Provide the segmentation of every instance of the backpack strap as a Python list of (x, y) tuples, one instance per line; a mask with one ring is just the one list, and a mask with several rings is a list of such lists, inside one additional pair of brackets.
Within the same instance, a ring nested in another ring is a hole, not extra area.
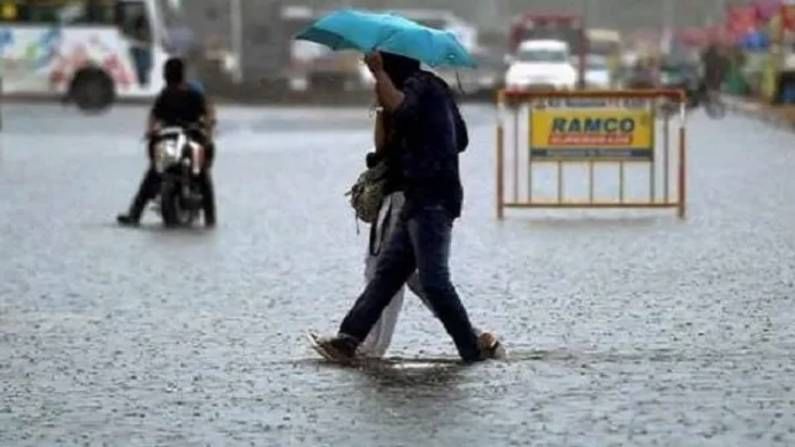
[[(386, 238), (387, 230), (391, 224), (393, 205), (391, 198), (390, 197), (388, 208), (383, 220), (378, 219), (371, 225), (369, 242), (368, 247), (369, 254), (372, 256), (378, 256), (380, 253)], [(378, 227), (381, 226), (381, 231), (380, 238), (378, 238)], [(378, 244), (376, 248), (376, 243)]]

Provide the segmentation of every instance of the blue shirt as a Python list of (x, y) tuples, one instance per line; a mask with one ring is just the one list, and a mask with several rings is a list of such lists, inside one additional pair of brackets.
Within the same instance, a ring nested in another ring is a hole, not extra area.
[(402, 89), (404, 100), (392, 114), (399, 143), (398, 148), (400, 165), (406, 198), (406, 203), (403, 209), (403, 218), (409, 218), (417, 209), (427, 206), (442, 205), (455, 218), (460, 217), (463, 198), (463, 190), (460, 180), (458, 155), (465, 150), (468, 144), (467, 129), (449, 88), (441, 79), (428, 72), (419, 71), (406, 80)]
[(188, 80), (187, 83), (189, 87), (201, 94), (204, 95), (206, 94), (203, 83), (201, 81), (197, 80)]

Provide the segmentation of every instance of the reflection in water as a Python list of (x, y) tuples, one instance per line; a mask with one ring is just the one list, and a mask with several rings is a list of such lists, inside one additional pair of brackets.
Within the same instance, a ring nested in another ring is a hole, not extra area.
[(454, 386), (461, 378), (459, 373), (467, 367), (455, 359), (409, 359), (392, 358), (381, 360), (368, 360), (360, 369), (364, 376), (375, 382), (380, 387), (385, 387), (389, 388), (396, 387), (400, 388), (437, 387), (441, 388)]

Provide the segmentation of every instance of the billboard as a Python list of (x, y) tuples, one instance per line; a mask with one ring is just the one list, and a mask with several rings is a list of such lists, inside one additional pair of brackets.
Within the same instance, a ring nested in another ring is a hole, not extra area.
[(530, 150), (533, 158), (542, 159), (568, 161), (652, 161), (654, 157), (654, 114), (649, 108), (630, 108), (613, 106), (561, 107), (535, 106), (530, 112)]

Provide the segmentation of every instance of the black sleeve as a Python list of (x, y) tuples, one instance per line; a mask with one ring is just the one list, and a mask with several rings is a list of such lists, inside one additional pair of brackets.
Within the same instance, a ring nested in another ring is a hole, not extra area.
[(197, 111), (199, 116), (202, 117), (206, 116), (208, 112), (207, 103), (206, 97), (201, 93), (194, 90), (196, 98), (195, 103), (196, 101)]
[(162, 120), (164, 112), (164, 104), (163, 93), (160, 93), (156, 99), (151, 111), (153, 117), (158, 120)]
[(457, 148), (459, 152), (463, 152), (467, 148), (469, 144), (468, 132), (466, 124), (461, 115), (458, 107), (451, 98), (451, 107), (453, 111), (454, 123), (454, 128), (455, 126)]
[(423, 98), (428, 88), (428, 83), (416, 76), (408, 79), (401, 90), (404, 96), (403, 100), (397, 108), (391, 113), (392, 121), (399, 129), (409, 129), (416, 124)]

